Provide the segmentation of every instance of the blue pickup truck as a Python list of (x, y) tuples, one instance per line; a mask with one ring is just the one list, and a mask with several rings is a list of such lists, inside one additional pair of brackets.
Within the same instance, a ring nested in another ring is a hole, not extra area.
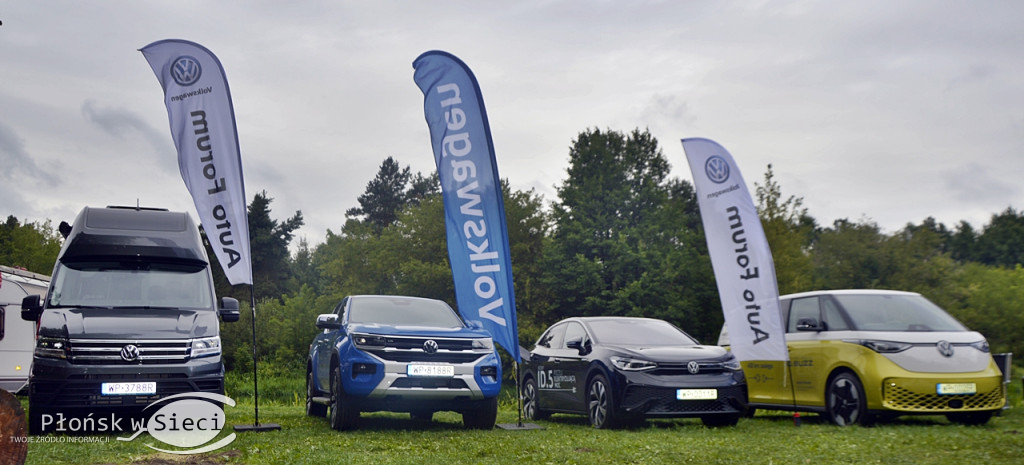
[(489, 429), (494, 426), (501, 383), (501, 364), (491, 337), (479, 324), (466, 324), (450, 306), (440, 300), (399, 296), (361, 295), (345, 297), (332, 313), (318, 315), (316, 325), (321, 331), (312, 341), (307, 364), (307, 386), (306, 413), (311, 416), (329, 416), (331, 427), (337, 430), (355, 429), (360, 412), (384, 411), (408, 412), (413, 419), (429, 421), (437, 410), (461, 412), (466, 428)]

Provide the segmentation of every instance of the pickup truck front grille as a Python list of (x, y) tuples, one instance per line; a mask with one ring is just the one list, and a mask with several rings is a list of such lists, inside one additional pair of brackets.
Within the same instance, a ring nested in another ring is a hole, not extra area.
[(92, 364), (115, 365), (164, 364), (183, 363), (189, 359), (191, 352), (191, 339), (153, 340), (113, 340), (91, 339), (70, 339), (70, 362), (77, 364)]
[[(480, 348), (473, 348), (473, 339), (441, 338), (398, 336), (386, 336), (384, 346), (364, 346), (359, 348), (384, 360), (409, 363), (414, 362), (471, 363), (493, 352), (492, 350)], [(434, 351), (429, 352), (425, 349), (428, 339), (436, 344)]]

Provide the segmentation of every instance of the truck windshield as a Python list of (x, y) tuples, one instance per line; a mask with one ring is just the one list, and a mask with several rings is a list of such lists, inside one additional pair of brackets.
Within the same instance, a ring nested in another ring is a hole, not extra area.
[(846, 311), (856, 329), (864, 331), (968, 331), (965, 327), (941, 308), (922, 296), (911, 294), (851, 294), (834, 296)]
[(413, 326), (455, 328), (463, 327), (463, 323), (450, 307), (445, 302), (428, 299), (415, 299), (399, 297), (383, 296), (364, 296), (362, 297), (353, 297), (350, 306), (348, 319), (349, 323), (362, 323), (401, 326)]
[(127, 262), (103, 262), (75, 263), (71, 266), (58, 262), (53, 279), (53, 288), (49, 298), (49, 307), (96, 307), (115, 308), (119, 307), (146, 308), (209, 308), (213, 306), (211, 284), (205, 267), (187, 266), (172, 264)]

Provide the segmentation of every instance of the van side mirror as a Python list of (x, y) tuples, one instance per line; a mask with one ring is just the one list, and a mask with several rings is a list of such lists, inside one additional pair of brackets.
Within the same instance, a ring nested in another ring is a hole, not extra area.
[(34, 322), (38, 320), (42, 312), (42, 298), (38, 295), (30, 295), (23, 298), (21, 305), (21, 319)]
[(818, 331), (816, 332), (824, 331), (828, 328), (826, 326), (823, 322), (819, 322), (817, 319), (811, 318), (804, 318), (798, 320), (796, 328), (799, 331)]
[(223, 322), (236, 322), (240, 319), (239, 306), (237, 299), (229, 297), (222, 297), (220, 303), (219, 314)]
[(338, 319), (338, 314), (321, 314), (317, 316), (316, 325), (317, 329), (328, 330), (335, 330), (341, 328), (341, 323)]

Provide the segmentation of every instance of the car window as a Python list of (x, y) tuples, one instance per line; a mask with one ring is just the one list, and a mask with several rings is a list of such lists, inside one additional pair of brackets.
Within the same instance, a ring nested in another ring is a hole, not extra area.
[(562, 347), (563, 339), (567, 324), (559, 324), (551, 328), (541, 336), (536, 345), (538, 346), (550, 348), (558, 348)]
[(588, 337), (582, 325), (575, 322), (571, 322), (566, 325), (566, 329), (561, 347), (567, 349), (568, 342), (575, 340), (582, 340), (584, 343)]
[(856, 329), (866, 331), (966, 331), (965, 327), (939, 307), (918, 294), (857, 294), (855, 295), (836, 295), (835, 297), (851, 319)]
[(787, 332), (793, 333), (797, 332), (797, 325), (800, 320), (810, 318), (820, 322), (821, 316), (817, 297), (807, 297), (805, 298), (794, 299), (791, 301), (788, 327)]
[(695, 340), (678, 328), (664, 320), (635, 318), (625, 318), (621, 319), (604, 319), (590, 320), (588, 324), (593, 334), (594, 343), (616, 345), (630, 345), (651, 347), (656, 346), (689, 346), (699, 344)]
[(848, 324), (835, 302), (829, 299), (825, 299), (822, 305), (824, 316), (824, 320), (827, 325), (827, 330), (834, 331), (841, 331), (850, 330), (849, 324)]

